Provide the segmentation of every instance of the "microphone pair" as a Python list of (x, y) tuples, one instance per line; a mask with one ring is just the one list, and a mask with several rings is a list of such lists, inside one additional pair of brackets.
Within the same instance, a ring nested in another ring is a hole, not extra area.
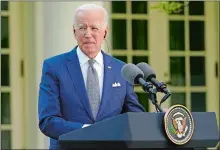
[(153, 84), (158, 92), (162, 92), (166, 94), (170, 95), (170, 93), (167, 88), (164, 82), (160, 82), (156, 80), (156, 75), (152, 68), (146, 63), (142, 62), (136, 65), (129, 63), (123, 66), (121, 70), (121, 73), (124, 79), (128, 81), (130, 84), (135, 85), (133, 84), (138, 84), (142, 85), (144, 91), (148, 92), (152, 92), (150, 91), (149, 90), (149, 82)]

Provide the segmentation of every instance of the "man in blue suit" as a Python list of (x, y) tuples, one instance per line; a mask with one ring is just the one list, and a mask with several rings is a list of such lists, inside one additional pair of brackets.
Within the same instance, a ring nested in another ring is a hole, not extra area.
[(108, 31), (108, 23), (107, 25), (108, 16), (107, 12), (103, 7), (92, 4), (87, 4), (81, 6), (76, 10), (73, 29), (78, 45), (69, 52), (49, 58), (44, 61), (39, 93), (39, 102), (38, 106), (39, 120), (39, 128), (46, 136), (50, 137), (50, 149), (59, 149), (59, 145), (57, 140), (59, 136), (74, 130), (88, 126), (105, 119), (113, 117), (125, 112), (143, 112), (144, 108), (140, 104), (131, 84), (124, 80), (121, 74), (121, 69), (125, 63), (104, 53), (101, 49), (101, 45)]

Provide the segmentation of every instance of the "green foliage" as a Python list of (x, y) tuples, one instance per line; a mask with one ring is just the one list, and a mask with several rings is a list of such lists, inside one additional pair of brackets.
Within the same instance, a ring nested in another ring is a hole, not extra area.
[(156, 9), (164, 12), (168, 14), (174, 13), (178, 13), (179, 12), (184, 8), (184, 4), (180, 2), (174, 1), (170, 2), (161, 2), (157, 5), (151, 7), (152, 9)]

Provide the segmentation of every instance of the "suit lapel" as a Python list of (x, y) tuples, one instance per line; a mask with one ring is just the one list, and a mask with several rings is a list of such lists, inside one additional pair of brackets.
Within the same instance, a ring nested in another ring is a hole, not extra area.
[(113, 74), (113, 69), (114, 69), (112, 65), (112, 58), (106, 54), (102, 52), (104, 61), (104, 72), (103, 87), (101, 103), (99, 109), (96, 119), (96, 120), (100, 120), (98, 119), (102, 117), (101, 116), (106, 110), (107, 108), (108, 110), (107, 102), (111, 96), (111, 93), (112, 89), (111, 91), (113, 81), (115, 77), (114, 72)]
[(87, 112), (92, 119), (93, 117), (91, 111), (91, 110), (87, 94), (86, 94), (87, 92), (85, 86), (83, 77), (80, 66), (76, 51), (76, 47), (70, 52), (70, 54), (68, 58), (67, 67), (72, 80), (78, 95), (82, 102)]

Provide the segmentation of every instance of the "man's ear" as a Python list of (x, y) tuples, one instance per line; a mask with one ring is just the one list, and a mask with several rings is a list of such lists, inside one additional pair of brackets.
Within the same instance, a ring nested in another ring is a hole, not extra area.
[(106, 38), (108, 30), (108, 26), (105, 30), (104, 39)]
[(107, 32), (105, 31), (104, 38), (105, 40), (107, 33)]
[(75, 31), (76, 33), (74, 26), (73, 29), (73, 33), (76, 38), (76, 34)]

